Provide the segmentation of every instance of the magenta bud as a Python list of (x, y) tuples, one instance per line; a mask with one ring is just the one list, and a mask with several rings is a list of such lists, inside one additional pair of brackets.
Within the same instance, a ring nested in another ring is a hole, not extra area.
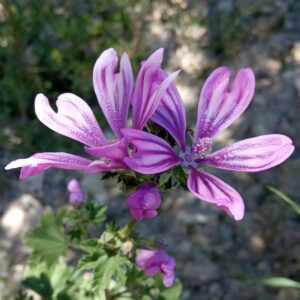
[(154, 276), (160, 272), (163, 278), (163, 283), (165, 287), (170, 287), (174, 284), (175, 273), (174, 269), (176, 264), (174, 259), (170, 256), (166, 254), (165, 250), (159, 249), (161, 250), (141, 250), (138, 254), (136, 258), (136, 263), (137, 267), (145, 272), (149, 276)]
[(77, 205), (85, 201), (86, 200), (86, 196), (84, 192), (83, 192), (80, 184), (78, 180), (74, 179), (70, 180), (67, 186), (67, 188), (69, 192), (69, 202), (73, 205)]
[(128, 197), (126, 202), (131, 214), (132, 218), (139, 221), (145, 218), (153, 218), (157, 216), (157, 210), (161, 203), (162, 195), (160, 189), (155, 185), (151, 183), (147, 183), (142, 185), (134, 192)]

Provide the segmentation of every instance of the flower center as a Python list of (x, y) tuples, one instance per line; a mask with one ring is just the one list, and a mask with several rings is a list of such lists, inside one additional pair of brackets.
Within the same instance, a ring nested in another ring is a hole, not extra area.
[(190, 162), (194, 161), (193, 160), (193, 154), (189, 153), (187, 154), (185, 154), (184, 157), (185, 161)]
[(198, 159), (204, 158), (205, 156), (211, 152), (212, 146), (212, 139), (207, 137), (203, 137), (205, 138), (198, 138), (193, 144), (191, 148), (191, 152), (193, 153), (195, 158)]
[(212, 139), (210, 138), (204, 137), (206, 138), (200, 138), (195, 141), (194, 142), (191, 147), (187, 146), (185, 150), (185, 152), (181, 151), (180, 151), (179, 155), (182, 160), (182, 165), (184, 168), (193, 167), (197, 167), (198, 163), (195, 161), (198, 159), (202, 159), (208, 154), (211, 152), (212, 144)]

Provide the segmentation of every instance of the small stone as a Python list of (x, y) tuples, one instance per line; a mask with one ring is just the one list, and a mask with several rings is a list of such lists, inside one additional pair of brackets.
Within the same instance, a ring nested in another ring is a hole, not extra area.
[(253, 251), (256, 252), (262, 252), (265, 248), (266, 247), (265, 242), (262, 237), (258, 235), (255, 235), (250, 238), (250, 245)]
[(21, 238), (27, 231), (30, 228), (37, 223), (38, 218), (42, 210), (39, 201), (29, 194), (24, 194), (17, 199), (12, 202), (5, 212), (1, 220), (1, 226), (4, 231), (5, 235), (9, 238)]

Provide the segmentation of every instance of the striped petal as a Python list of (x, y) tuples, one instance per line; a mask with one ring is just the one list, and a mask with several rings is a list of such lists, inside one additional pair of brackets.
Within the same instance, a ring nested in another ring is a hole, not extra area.
[(217, 168), (238, 171), (255, 172), (268, 169), (281, 163), (287, 159), (292, 153), (294, 149), (291, 139), (286, 136), (277, 134), (271, 134), (243, 140), (209, 155), (203, 159), (196, 162), (212, 166)]
[(116, 170), (122, 170), (127, 169), (127, 167), (124, 163), (120, 161), (110, 160), (106, 161), (96, 160), (97, 161), (92, 161), (85, 170), (86, 173), (94, 173), (103, 171)]
[(141, 130), (152, 116), (156, 109), (164, 93), (168, 87), (174, 79), (178, 74), (178, 72), (175, 72), (166, 77), (158, 86), (157, 81), (158, 75), (160, 71), (160, 67), (163, 57), (163, 49), (159, 49), (152, 54), (146, 61), (142, 63), (142, 66), (138, 74), (132, 101), (132, 114), (133, 128)]
[[(167, 130), (173, 137), (180, 146), (184, 152), (185, 146), (185, 138), (186, 122), (185, 111), (183, 103), (175, 84), (171, 83), (164, 94), (155, 112), (152, 116), (151, 119), (158, 124)], [(157, 80), (158, 84), (164, 80), (168, 75), (164, 71), (160, 70)]]
[(35, 101), (35, 112), (40, 121), (49, 128), (63, 135), (78, 141), (86, 145), (94, 147), (104, 145), (108, 142), (107, 141), (100, 128), (92, 111), (85, 101), (73, 94), (69, 93), (66, 93), (59, 96), (56, 104), (59, 111), (56, 112), (52, 109), (47, 98), (42, 94), (37, 94)]
[(195, 139), (199, 138), (208, 137), (212, 138), (231, 124), (243, 113), (248, 106), (253, 96), (255, 87), (255, 80), (253, 71), (249, 68), (241, 69), (237, 74), (231, 86), (229, 86), (230, 72), (228, 68), (224, 67), (219, 67), (212, 73), (206, 81), (202, 89), (200, 96), (198, 108), (198, 117), (195, 134)]
[(237, 221), (242, 219), (244, 215), (244, 204), (242, 199), (238, 192), (230, 186), (218, 178), (205, 172), (201, 171), (191, 168), (187, 184), (190, 191), (197, 197), (207, 202), (215, 204), (219, 208), (226, 212), (229, 216), (233, 217)]
[(122, 129), (123, 136), (127, 138), (129, 142), (135, 146), (135, 151), (132, 157), (124, 158), (124, 162), (132, 169), (138, 172), (145, 174), (153, 174), (160, 173), (173, 167), (181, 162), (180, 158), (177, 155), (172, 149), (170, 145), (162, 139), (152, 134), (137, 130), (133, 129)]
[(98, 101), (107, 120), (115, 134), (120, 138), (121, 136), (120, 129), (126, 127), (127, 123), (129, 105), (131, 100), (134, 82), (132, 68), (127, 53), (123, 53), (120, 64), (120, 69), (119, 74), (117, 71), (118, 59), (116, 51), (111, 48), (104, 51), (97, 60), (93, 72), (93, 82), (96, 95), (97, 95)]
[(47, 169), (51, 168), (55, 168), (73, 170), (85, 170), (89, 166), (92, 161), (79, 156), (67, 153), (61, 152), (47, 152), (43, 153), (39, 153), (35, 154), (28, 158), (15, 160), (8, 164), (4, 169), (8, 170), (22, 167), (20, 174), (20, 179), (25, 179), (36, 175)]
[(85, 151), (89, 154), (95, 156), (102, 156), (109, 159), (117, 160), (121, 160), (128, 154), (127, 143), (124, 137), (122, 139), (116, 142), (99, 147), (85, 147)]

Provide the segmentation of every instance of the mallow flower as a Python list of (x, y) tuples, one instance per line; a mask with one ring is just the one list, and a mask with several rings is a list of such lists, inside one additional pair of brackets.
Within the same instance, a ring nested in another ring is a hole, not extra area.
[(80, 182), (76, 179), (73, 179), (69, 181), (67, 185), (67, 188), (69, 192), (69, 202), (73, 205), (77, 205), (85, 201), (86, 200), (86, 196), (82, 189)]
[[(186, 118), (182, 100), (174, 83), (169, 86), (152, 118), (155, 122), (166, 129), (173, 137), (178, 144), (173, 148), (168, 142), (159, 137), (152, 134), (134, 129), (123, 129), (122, 133), (135, 148), (135, 152), (130, 157), (123, 159), (129, 167), (138, 172), (146, 174), (154, 174), (163, 172), (177, 165), (181, 165), (188, 174), (187, 187), (194, 195), (202, 200), (212, 203), (237, 220), (241, 220), (244, 215), (244, 203), (239, 193), (226, 183), (205, 170), (206, 167), (213, 167), (221, 169), (236, 171), (256, 172), (268, 169), (281, 163), (289, 157), (294, 149), (291, 139), (286, 136), (278, 134), (264, 135), (240, 141), (218, 151), (212, 152), (212, 142), (215, 137), (237, 119), (247, 108), (253, 96), (255, 87), (255, 78), (253, 72), (249, 67), (240, 70), (230, 85), (230, 70), (225, 67), (218, 67), (207, 79), (200, 94), (197, 122), (193, 138), (186, 138)], [(161, 70), (157, 85), (167, 76)]]
[(174, 284), (175, 272), (174, 270), (175, 266), (175, 260), (171, 256), (167, 255), (165, 251), (161, 249), (157, 250), (148, 250), (142, 249), (138, 254), (136, 258), (136, 263), (137, 267), (145, 272), (149, 276), (155, 276), (159, 271), (162, 275), (164, 287), (170, 287)]
[(126, 204), (130, 211), (132, 218), (138, 221), (140, 221), (145, 218), (154, 218), (158, 215), (157, 210), (160, 206), (161, 202), (162, 194), (159, 188), (155, 184), (149, 183), (144, 183), (138, 187), (136, 191), (131, 194), (127, 199)]
[(126, 128), (130, 102), (132, 106), (132, 118), (133, 128), (141, 130), (155, 111), (165, 90), (178, 72), (172, 74), (157, 86), (155, 82), (163, 57), (163, 49), (156, 50), (147, 60), (143, 62), (135, 83), (131, 65), (127, 54), (123, 53), (118, 71), (118, 58), (115, 50), (111, 48), (104, 51), (97, 60), (93, 70), (93, 83), (98, 102), (109, 124), (115, 135), (114, 139), (108, 139), (103, 133), (91, 109), (83, 99), (71, 93), (66, 93), (59, 96), (56, 104), (58, 109), (56, 113), (51, 107), (48, 99), (42, 94), (38, 94), (35, 99), (35, 112), (39, 120), (45, 125), (58, 133), (75, 140), (85, 145), (84, 151), (89, 154), (103, 159), (92, 160), (76, 155), (63, 152), (50, 152), (36, 153), (28, 158), (15, 160), (6, 166), (7, 170), (21, 167), (20, 178), (24, 179), (35, 175), (49, 168), (56, 168), (76, 170), (83, 170), (88, 173), (114, 169), (127, 169), (127, 165), (123, 163), (123, 159), (127, 154), (127, 145), (120, 128)]

